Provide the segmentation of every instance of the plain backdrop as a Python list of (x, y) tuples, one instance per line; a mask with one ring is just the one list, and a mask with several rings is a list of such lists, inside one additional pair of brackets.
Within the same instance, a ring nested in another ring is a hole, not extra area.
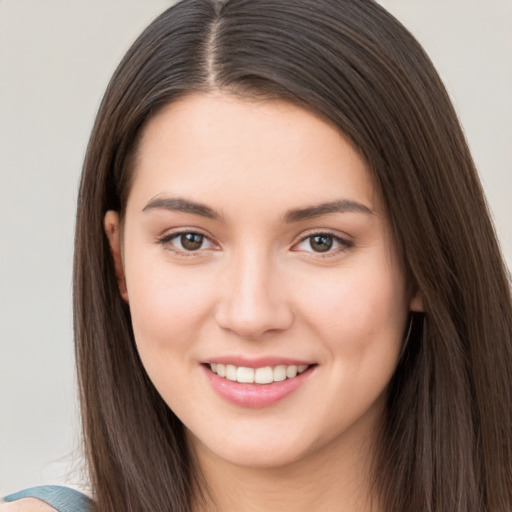
[[(102, 93), (115, 66), (139, 32), (172, 1), (155, 0), (0, 0), (0, 494), (42, 483), (59, 483), (83, 487), (80, 477), (79, 433), (72, 343), (71, 276), (74, 212), (79, 174), (88, 136)], [(463, 124), (486, 191), (509, 267), (512, 259), (512, 0), (384, 0), (380, 2), (402, 21), (427, 49), (447, 86)]]

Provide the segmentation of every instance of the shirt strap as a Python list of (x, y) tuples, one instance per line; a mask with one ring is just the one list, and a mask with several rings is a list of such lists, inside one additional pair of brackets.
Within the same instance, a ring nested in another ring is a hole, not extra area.
[(63, 486), (48, 485), (29, 488), (9, 495), (3, 498), (5, 502), (10, 502), (19, 500), (25, 498), (36, 498), (46, 503), (54, 508), (59, 512), (92, 512), (92, 501), (85, 495), (73, 489)]

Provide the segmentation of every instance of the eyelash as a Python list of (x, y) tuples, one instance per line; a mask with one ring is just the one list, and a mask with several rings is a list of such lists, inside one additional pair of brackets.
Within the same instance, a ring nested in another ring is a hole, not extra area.
[(335, 256), (342, 252), (346, 251), (354, 245), (353, 242), (340, 237), (331, 232), (327, 231), (318, 231), (314, 232), (310, 232), (307, 235), (302, 237), (298, 243), (294, 245), (294, 248), (298, 246), (309, 240), (309, 245), (312, 250), (311, 242), (312, 243), (314, 237), (320, 237), (331, 238), (333, 245), (338, 244), (338, 248), (329, 247), (325, 252), (310, 250), (312, 251), (305, 251), (316, 255), (314, 257), (326, 258)]
[(186, 229), (168, 234), (157, 240), (158, 243), (162, 245), (168, 250), (173, 252), (177, 255), (181, 257), (189, 257), (197, 255), (205, 249), (198, 248), (198, 250), (192, 251), (176, 248), (172, 242), (172, 241), (181, 237), (185, 235), (194, 235), (202, 237), (202, 242), (208, 241), (211, 246), (217, 246), (211, 241), (210, 237), (199, 231), (192, 229)]
[[(309, 239), (311, 244), (313, 237), (324, 237), (332, 239), (332, 241), (340, 246), (334, 249), (330, 247), (324, 252), (311, 250), (306, 252), (317, 255), (315, 257), (325, 258), (332, 257), (353, 247), (354, 243), (338, 236), (331, 232), (327, 231), (316, 231), (309, 233), (301, 238), (298, 242), (294, 244), (292, 249), (297, 251), (301, 249), (293, 249), (301, 245)], [(171, 233), (157, 240), (157, 242), (180, 257), (189, 257), (196, 256), (205, 249), (200, 248), (193, 251), (178, 248), (173, 245), (172, 241), (180, 238), (185, 235), (194, 235), (202, 237), (201, 242), (208, 241), (211, 246), (216, 247), (216, 245), (211, 241), (210, 237), (196, 230), (190, 229)]]

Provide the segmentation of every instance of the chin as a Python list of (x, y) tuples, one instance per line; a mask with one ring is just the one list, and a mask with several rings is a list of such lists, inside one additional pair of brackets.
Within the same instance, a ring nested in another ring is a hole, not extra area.
[(280, 468), (297, 462), (307, 457), (310, 450), (299, 440), (288, 437), (287, 442), (283, 442), (283, 437), (282, 433), (273, 437), (268, 436), (250, 437), (251, 438), (228, 436), (226, 438), (201, 441), (189, 431), (188, 437), (190, 446), (201, 458), (206, 455), (212, 460), (222, 461), (226, 463), (245, 468), (260, 469)]

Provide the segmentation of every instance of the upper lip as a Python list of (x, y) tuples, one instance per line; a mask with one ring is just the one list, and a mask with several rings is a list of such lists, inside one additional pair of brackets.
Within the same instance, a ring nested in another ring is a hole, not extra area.
[(240, 367), (254, 368), (271, 367), (282, 365), (290, 366), (291, 365), (311, 365), (316, 363), (311, 361), (287, 357), (271, 356), (264, 356), (255, 358), (240, 356), (227, 355), (225, 356), (213, 357), (203, 361), (206, 364), (228, 364)]

